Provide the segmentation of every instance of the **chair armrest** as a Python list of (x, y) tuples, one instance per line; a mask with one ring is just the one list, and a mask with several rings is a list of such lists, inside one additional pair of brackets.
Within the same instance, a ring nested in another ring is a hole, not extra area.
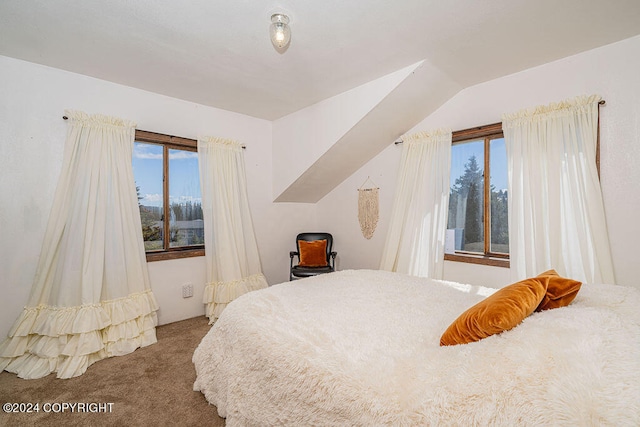
[(299, 258), (299, 252), (295, 251), (290, 251), (290, 276), (293, 269), (293, 262), (294, 256), (298, 256)]
[(335, 259), (337, 255), (337, 252), (333, 251), (330, 253), (331, 261), (331, 266), (335, 271)]

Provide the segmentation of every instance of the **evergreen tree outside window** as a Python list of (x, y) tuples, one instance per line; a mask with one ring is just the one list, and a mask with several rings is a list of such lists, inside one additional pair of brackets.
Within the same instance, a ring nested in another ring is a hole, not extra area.
[(445, 259), (458, 261), (475, 262), (486, 264), (508, 266), (509, 253), (507, 171), (506, 152), (501, 124), (496, 124), (453, 133), (452, 142), (449, 212), (447, 222), (448, 238), (453, 240), (453, 245), (449, 244), (455, 250), (446, 255)]
[(136, 130), (133, 158), (133, 166), (142, 226), (143, 238), (148, 261), (178, 258), (204, 255), (204, 228), (198, 164), (197, 141), (189, 139), (143, 131)]

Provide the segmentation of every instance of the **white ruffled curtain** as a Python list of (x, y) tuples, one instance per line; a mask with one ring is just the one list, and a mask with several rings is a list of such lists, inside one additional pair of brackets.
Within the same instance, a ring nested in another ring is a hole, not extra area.
[(508, 192), (510, 259), (513, 278), (519, 280), (552, 268), (574, 279), (590, 283), (615, 283), (602, 195), (596, 164), (596, 151), (599, 95), (571, 100), (505, 115), (503, 121), (509, 175)]
[(56, 371), (58, 378), (69, 378), (83, 374), (89, 365), (103, 358), (123, 355), (156, 342), (155, 330), (157, 305), (150, 289), (132, 166), (132, 156), (135, 124), (115, 118), (67, 111), (69, 123), (63, 164), (28, 304), (12, 327), (8, 337), (0, 346), (0, 368), (29, 379), (40, 378)]
[(267, 281), (262, 272), (248, 199), (244, 158), (241, 145), (236, 141), (211, 137), (198, 138), (198, 150), (203, 214), (204, 222), (207, 283), (204, 294), (204, 302), (206, 306), (206, 314), (212, 324), (220, 315), (228, 303), (247, 292), (268, 287)]
[(398, 181), (388, 233), (379, 269), (439, 279), (443, 277), (444, 252), (444, 243), (448, 208), (452, 133), (448, 130), (438, 130), (431, 133), (421, 132), (403, 138), (403, 149)]

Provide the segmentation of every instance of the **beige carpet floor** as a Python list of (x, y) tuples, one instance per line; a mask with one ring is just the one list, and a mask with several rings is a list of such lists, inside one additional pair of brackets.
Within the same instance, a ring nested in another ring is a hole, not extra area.
[[(39, 403), (40, 407), (37, 413), (9, 413), (0, 410), (0, 426), (197, 426), (225, 426), (224, 419), (218, 417), (216, 408), (208, 403), (200, 392), (192, 391), (196, 373), (190, 358), (200, 341), (209, 329), (207, 318), (203, 316), (157, 327), (158, 343), (135, 351), (129, 355), (105, 359), (90, 366), (84, 375), (70, 379), (57, 379), (54, 374), (35, 380), (25, 380), (7, 372), (0, 373), (0, 404), (15, 403)], [(72, 412), (68, 407), (63, 413), (62, 403), (86, 403), (111, 404), (111, 412), (87, 413)], [(49, 411), (45, 412), (45, 403)]]

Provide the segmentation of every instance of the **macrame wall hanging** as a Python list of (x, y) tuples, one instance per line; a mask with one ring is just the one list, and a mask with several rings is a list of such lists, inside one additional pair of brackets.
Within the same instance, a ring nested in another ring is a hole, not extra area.
[[(363, 236), (367, 239), (371, 239), (376, 228), (379, 217), (379, 189), (368, 176), (367, 179), (358, 190), (358, 218)], [(370, 187), (364, 188), (369, 181), (374, 186)]]

